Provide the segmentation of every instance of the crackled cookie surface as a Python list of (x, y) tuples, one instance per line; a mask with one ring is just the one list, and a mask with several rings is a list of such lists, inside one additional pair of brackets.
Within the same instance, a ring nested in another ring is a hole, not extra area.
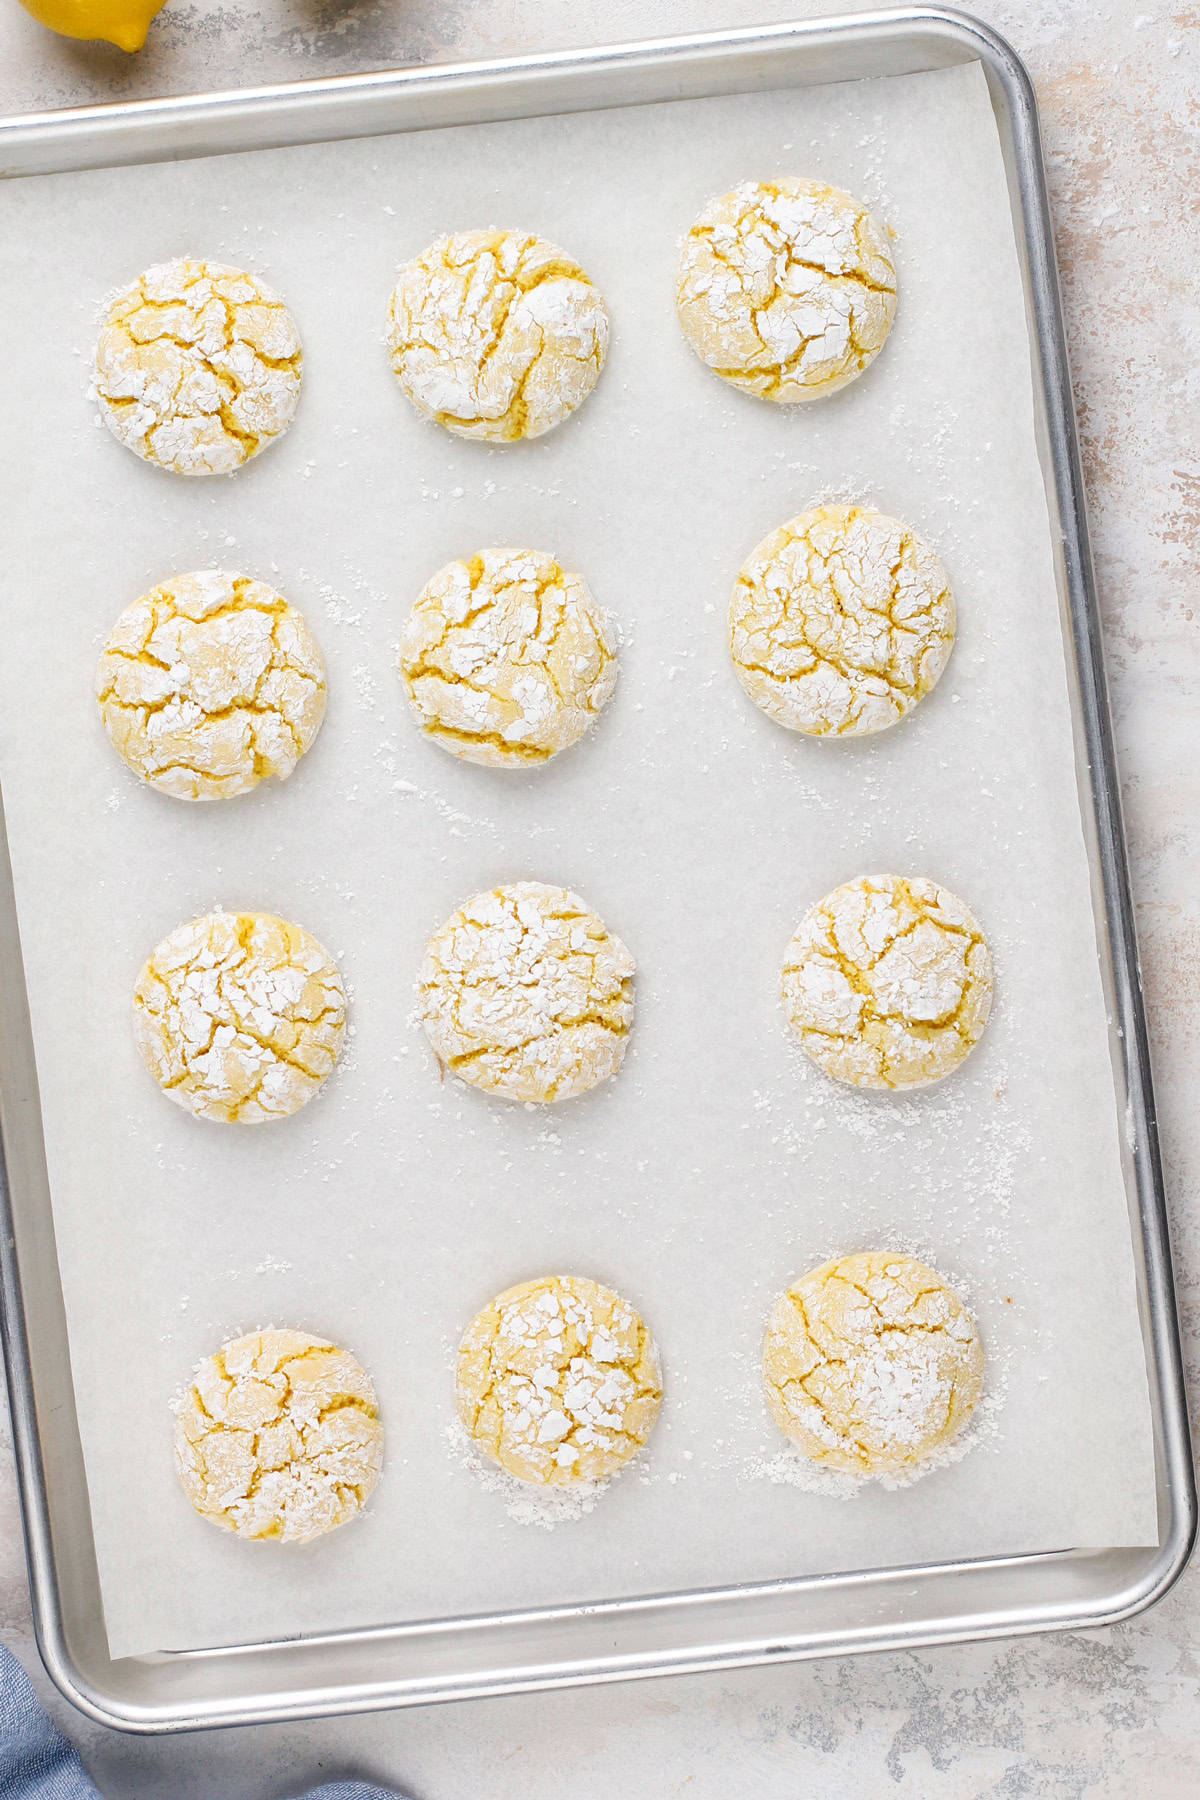
[(745, 183), (709, 203), (685, 237), (676, 288), (679, 318), (691, 346), (708, 367), (743, 390), (777, 402), (798, 402), (830, 394), (856, 378), (879, 353), (891, 328), (896, 306), (896, 278), (887, 231), (855, 198), (819, 182), (799, 178)]
[(931, 690), (944, 670), (954, 642), (955, 608), (946, 572), (937, 556), (905, 524), (862, 506), (825, 505), (794, 517), (758, 544), (740, 572), (730, 603), (729, 640), (733, 664), (746, 693), (770, 717), (788, 728), (816, 736), (855, 736), (878, 732), (896, 723)]
[(490, 1094), (522, 1102), (550, 1102), (578, 1096), (616, 1072), (624, 1056), (633, 1015), (633, 957), (578, 895), (559, 887), (525, 881), (474, 895), (430, 939), (420, 978), (420, 1010), (426, 1032), (439, 1061), (464, 1080)]
[(505, 1290), (471, 1322), (457, 1354), (458, 1413), (470, 1437), (509, 1474), (528, 1482), (562, 1486), (606, 1478), (622, 1467), (649, 1438), (661, 1407), (662, 1381), (657, 1347), (640, 1316), (619, 1294), (588, 1279), (551, 1275)]
[(939, 1080), (961, 1064), (984, 1031), (991, 1004), (993, 981), (991, 953), (976, 921), (960, 900), (930, 880), (881, 875), (861, 878), (835, 889), (808, 912), (787, 947), (782, 974), (782, 993), (787, 1020), (807, 1053), (826, 1073), (855, 1086), (882, 1089), (909, 1089)]
[(146, 1065), (168, 1097), (199, 1117), (253, 1124), (291, 1115), (310, 1099), (330, 1073), (342, 1049), (346, 1023), (346, 997), (339, 972), (327, 951), (302, 928), (269, 914), (216, 911), (180, 926), (158, 945), (138, 975), (133, 1006), (134, 1035)]
[(196, 571), (175, 576), (132, 603), (118, 618), (100, 659), (95, 685), (102, 719), (111, 742), (132, 770), (160, 791), (190, 801), (240, 795), (268, 776), (286, 778), (317, 735), (325, 709), (325, 670), (319, 649), (302, 616), (271, 588), (249, 577), (217, 571)]
[(302, 376), (302, 353), (295, 321), (280, 296), (250, 273), (217, 263), (178, 257), (148, 269), (108, 304), (97, 345), (95, 383), (101, 412), (116, 437), (146, 461), (179, 474), (197, 476), (227, 473), (239, 467), (288, 429), (298, 402)]
[(175, 1465), (189, 1501), (202, 1516), (244, 1538), (303, 1543), (348, 1522), (366, 1502), (381, 1472), (383, 1434), (372, 1381), (351, 1353), (302, 1331), (267, 1329), (231, 1341), (200, 1364), (176, 1414)]
[(834, 1470), (860, 1476), (900, 1475), (912, 1471), (965, 1426), (981, 1394), (985, 1357), (972, 1319), (955, 1292), (930, 1268), (908, 1255), (873, 1251), (833, 1260), (799, 1279), (778, 1300), (770, 1313), (763, 1355), (764, 1385), (775, 1424), (810, 1458)]
[(608, 345), (608, 318), (602, 297), (582, 269), (560, 250), (540, 237), (518, 231), (478, 230), (442, 236), (403, 268), (389, 304), (386, 336), (393, 368), (403, 390), (420, 412), (460, 436), (502, 442), (538, 436), (564, 420), (590, 394), (603, 365)]
[(577, 742), (612, 695), (617, 672), (615, 634), (581, 576), (567, 572), (547, 553), (518, 549), (486, 549), (468, 560), (450, 562), (429, 581), (412, 610), (402, 638), (399, 667), (412, 707), (426, 732), (453, 755), (492, 767), (525, 767), (543, 762)]

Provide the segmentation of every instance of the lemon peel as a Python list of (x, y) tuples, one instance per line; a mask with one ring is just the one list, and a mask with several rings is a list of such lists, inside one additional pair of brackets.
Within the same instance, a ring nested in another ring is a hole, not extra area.
[(165, 4), (165, 0), (22, 0), (25, 9), (38, 21), (57, 34), (81, 40), (105, 40), (130, 53), (137, 51), (144, 45), (150, 23)]

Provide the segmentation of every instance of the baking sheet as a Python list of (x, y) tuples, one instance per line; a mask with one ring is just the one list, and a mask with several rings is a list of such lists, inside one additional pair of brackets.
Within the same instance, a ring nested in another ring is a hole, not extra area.
[[(1156, 1541), (1151, 1430), (1044, 496), (1035, 453), (1025, 325), (1003, 167), (982, 71), (970, 67), (884, 80), (12, 183), (1, 189), (10, 430), (0, 450), (10, 521), (0, 748), (81, 1425), (112, 1654), (919, 1560)], [(769, 1300), (790, 1277), (830, 1254), (876, 1242), (918, 1249), (968, 1293), (992, 1358), (992, 1408), (971, 1454), (909, 1488), (844, 1498), (791, 1485), (757, 1389), (757, 1346)], [(825, 497), (865, 497), (926, 532), (949, 566), (959, 606), (959, 642), (942, 685), (898, 731), (859, 746), (794, 741), (744, 700), (723, 649), (726, 594), (745, 551), (791, 512)], [(174, 569), (217, 564), (273, 579), (309, 617), (329, 662), (330, 705), (321, 739), (290, 782), (228, 805), (189, 809), (142, 789), (112, 757), (89, 699), (95, 655), (121, 606)], [(827, 404), (780, 412), (728, 391), (693, 360), (672, 315), (676, 241), (704, 200), (747, 173), (811, 172), (865, 196), (895, 228), (902, 303), (888, 349), (865, 378)], [(452, 1348), (469, 1317), (502, 1285), (556, 1267), (611, 1281), (642, 1308), (663, 1346), (668, 1398), (649, 1453), (584, 1515), (539, 1531), (467, 1466), (450, 1433)], [(578, 887), (639, 958), (636, 1038), (618, 1082), (551, 1112), (524, 1112), (440, 1081), (411, 1018), (413, 980), (427, 933), (474, 889), (525, 875)], [(586, 575), (625, 633), (618, 697), (589, 742), (540, 772), (501, 775), (455, 763), (417, 734), (391, 668), (403, 614), (432, 569), (485, 543), (544, 545)], [(578, 418), (535, 444), (497, 449), (461, 443), (415, 418), (391, 381), (380, 339), (395, 266), (442, 228), (523, 223), (567, 245), (606, 292), (615, 326), (608, 370)], [(887, 867), (936, 876), (973, 906), (997, 958), (997, 1004), (981, 1049), (941, 1088), (905, 1099), (853, 1094), (832, 1086), (787, 1045), (775, 996), (782, 948), (805, 906), (840, 880)], [(97, 423), (83, 396), (99, 298), (148, 262), (183, 252), (246, 263), (282, 289), (306, 340), (306, 392), (289, 438), (228, 481), (183, 484), (137, 464)], [(354, 1039), (325, 1093), (291, 1122), (252, 1133), (208, 1127), (167, 1105), (142, 1070), (128, 1030), (129, 989), (143, 956), (171, 926), (215, 904), (282, 911), (334, 949), (352, 992)], [(389, 1434), (385, 1480), (355, 1527), (292, 1555), (227, 1539), (190, 1513), (171, 1472), (169, 1396), (223, 1337), (269, 1322), (306, 1326), (350, 1345), (376, 1377)]]

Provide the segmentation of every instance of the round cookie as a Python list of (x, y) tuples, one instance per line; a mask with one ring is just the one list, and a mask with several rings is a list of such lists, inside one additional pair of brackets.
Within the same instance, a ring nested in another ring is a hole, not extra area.
[(565, 572), (550, 555), (538, 551), (493, 548), (445, 566), (424, 587), (407, 621), (400, 649), (400, 673), (415, 714), (429, 736), (454, 755), (484, 766), (523, 768), (542, 763), (580, 740), (613, 693), (617, 675), (615, 635), (581, 576)]
[(633, 957), (576, 893), (536, 882), (520, 882), (474, 895), (430, 939), (420, 976), (420, 1012), (428, 1038), (441, 1064), (484, 1092), (514, 1101), (544, 1103), (578, 1096), (615, 1073), (624, 1056), (633, 1014)]
[(962, 901), (928, 879), (880, 875), (860, 878), (835, 889), (809, 911), (788, 944), (782, 974), (782, 995), (788, 1022), (809, 1056), (829, 1075), (856, 1086), (877, 1089), (911, 1089), (942, 1079), (963, 1062), (985, 1029), (994, 987), (991, 954), (978, 925)]
[(826, 504), (793, 517), (760, 542), (742, 568), (732, 594), (729, 616), (730, 652), (737, 675), (749, 697), (778, 724), (814, 736), (861, 736), (893, 726), (933, 688), (945, 668), (954, 642), (955, 608), (946, 573), (937, 555), (906, 526), (868, 507)]
[(403, 391), (420, 412), (460, 436), (497, 442), (537, 437), (565, 419), (591, 393), (606, 358), (609, 328), (604, 301), (583, 270), (560, 250), (540, 237), (519, 231), (477, 230), (442, 236), (402, 269), (389, 304), (386, 335), (392, 366)]
[(657, 1346), (637, 1312), (615, 1292), (588, 1279), (562, 1275), (531, 1280), (500, 1293), (472, 1322), (461, 1341), (457, 1365), (458, 1414), (471, 1439), (509, 1474), (528, 1482), (562, 1487), (610, 1477), (647, 1442), (661, 1408), (662, 1382)]
[(287, 778), (315, 738), (325, 711), (325, 671), (320, 651), (302, 616), (271, 588), (249, 577), (218, 571), (198, 571), (177, 575), (132, 603), (120, 614), (101, 656), (95, 681), (102, 722), (114, 747), (133, 771), (159, 791), (188, 801), (227, 798), (246, 792), (267, 777)]
[(295, 412), (302, 380), (302, 353), (295, 321), (279, 295), (253, 275), (226, 265), (179, 257), (144, 271), (108, 305), (96, 348), (95, 387), (103, 417), (115, 436), (144, 460), (187, 477), (222, 474), (238, 468), (288, 429)]
[(763, 1355), (763, 1374), (768, 1405), (776, 1424), (808, 1457), (830, 1469), (862, 1477), (909, 1474), (956, 1435), (969, 1418), (982, 1392), (984, 1354), (972, 1319), (957, 1295), (934, 1271), (907, 1254), (872, 1251), (836, 1259), (798, 1279), (776, 1302), (769, 1317)]
[(684, 239), (677, 284), (678, 313), (685, 335), (702, 362), (743, 391), (784, 404), (828, 395), (855, 379), (884, 347), (896, 309), (896, 278), (887, 231), (855, 198), (819, 182), (792, 177), (766, 182), (746, 182), (709, 203)]
[(268, 1329), (237, 1338), (201, 1362), (177, 1410), (174, 1450), (177, 1472), (191, 1505), (204, 1517), (246, 1539), (305, 1543), (350, 1521), (365, 1504), (381, 1472), (383, 1434), (372, 1381), (354, 1357), (325, 1340), (300, 1331)]
[(344, 1044), (347, 1002), (340, 974), (328, 952), (302, 928), (266, 913), (230, 913), (214, 911), (177, 928), (157, 946), (138, 975), (133, 1004), (134, 1036), (145, 1063), (168, 1097), (200, 1118), (254, 1124), (289, 1116), (311, 1099), (333, 1068)]

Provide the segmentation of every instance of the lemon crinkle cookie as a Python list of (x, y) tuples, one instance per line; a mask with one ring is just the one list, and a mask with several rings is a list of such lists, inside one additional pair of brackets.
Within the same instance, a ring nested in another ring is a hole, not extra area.
[(606, 358), (609, 327), (604, 301), (584, 271), (562, 251), (538, 236), (514, 230), (477, 230), (442, 236), (402, 269), (389, 304), (386, 339), (394, 371), (405, 394), (420, 412), (460, 436), (502, 442), (539, 436), (568, 417), (592, 391)]
[(100, 659), (95, 686), (102, 719), (111, 742), (132, 770), (157, 790), (187, 801), (226, 798), (243, 793), (268, 776), (287, 778), (316, 737), (326, 708), (325, 670), (320, 651), (302, 616), (268, 586), (249, 577), (218, 571), (198, 571), (177, 575), (132, 603), (118, 618)]
[(458, 1352), (457, 1395), (459, 1416), (470, 1438), (509, 1474), (525, 1482), (565, 1487), (614, 1475), (648, 1440), (661, 1406), (662, 1382), (657, 1346), (637, 1312), (616, 1292), (585, 1278), (557, 1275), (525, 1282), (500, 1294), (470, 1323)]
[(774, 181), (746, 182), (709, 203), (684, 239), (677, 286), (678, 313), (685, 335), (702, 361), (719, 375), (749, 393), (778, 402), (806, 401), (831, 393), (855, 379), (880, 352), (891, 328), (896, 306), (896, 277), (886, 229), (853, 197), (817, 181), (783, 177)]
[(539, 1104), (578, 1096), (617, 1072), (625, 1053), (633, 1012), (634, 958), (579, 896), (564, 888), (526, 881), (474, 895), (430, 939), (420, 977), (420, 1012), (428, 1038), (440, 1062), (471, 1085), (506, 1099)]
[(268, 1328), (232, 1340), (200, 1364), (176, 1412), (175, 1464), (188, 1500), (200, 1515), (246, 1539), (303, 1543), (350, 1521), (366, 1503), (381, 1470), (383, 1433), (371, 1379), (350, 1353), (303, 1331)]
[(145, 460), (167, 470), (190, 476), (222, 474), (238, 468), (289, 428), (298, 403), (302, 377), (302, 353), (295, 321), (280, 296), (255, 276), (227, 265), (178, 257), (147, 269), (107, 305), (96, 352), (95, 384), (102, 415), (116, 437)]
[(782, 974), (782, 995), (788, 1022), (808, 1055), (827, 1073), (854, 1086), (879, 1089), (911, 1089), (943, 1078), (963, 1062), (984, 1031), (992, 1002), (993, 978), (991, 952), (974, 917), (960, 900), (929, 879), (880, 875), (864, 877), (835, 889), (809, 911), (788, 944)]
[(133, 1004), (134, 1035), (146, 1065), (168, 1097), (199, 1117), (250, 1124), (286, 1117), (306, 1103), (329, 1075), (344, 1045), (347, 1001), (340, 974), (328, 952), (302, 928), (269, 914), (215, 911), (176, 928), (157, 946), (138, 975)]
[(530, 550), (493, 548), (445, 566), (429, 581), (413, 607), (402, 638), (399, 667), (413, 710), (429, 736), (457, 757), (492, 767), (524, 767), (545, 762), (580, 739), (614, 692), (617, 671), (615, 634), (581, 576), (564, 571), (550, 554)]
[(957, 1295), (934, 1271), (909, 1255), (872, 1251), (832, 1260), (796, 1281), (777, 1301), (769, 1317), (763, 1356), (764, 1383), (770, 1411), (777, 1425), (808, 1457), (832, 1470), (862, 1477), (912, 1474), (965, 1426), (981, 1394), (985, 1358), (972, 1318)]
[(748, 696), (778, 724), (815, 736), (860, 736), (894, 725), (932, 689), (946, 666), (954, 641), (955, 609), (947, 574), (936, 554), (908, 527), (868, 507), (826, 504), (789, 520), (757, 545), (740, 572), (729, 606), (729, 645), (735, 669)]

